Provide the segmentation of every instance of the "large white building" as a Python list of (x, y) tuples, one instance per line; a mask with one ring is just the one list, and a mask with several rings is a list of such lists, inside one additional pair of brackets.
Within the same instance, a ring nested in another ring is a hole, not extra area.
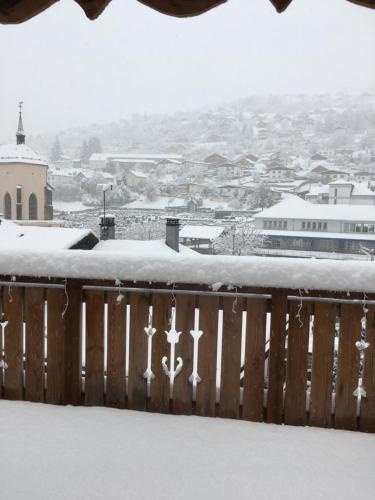
[(150, 168), (155, 168), (157, 165), (165, 163), (170, 163), (179, 165), (183, 163), (184, 159), (182, 155), (174, 154), (158, 154), (122, 153), (95, 153), (90, 156), (89, 163), (90, 168), (101, 170), (109, 166), (119, 169), (133, 169), (137, 167)]
[(354, 253), (359, 252), (363, 246), (370, 248), (375, 248), (375, 206), (368, 206), (336, 204), (312, 204), (296, 196), (290, 196), (274, 206), (264, 210), (255, 216), (255, 227), (267, 237), (268, 245), (272, 248), (277, 248), (331, 252)]

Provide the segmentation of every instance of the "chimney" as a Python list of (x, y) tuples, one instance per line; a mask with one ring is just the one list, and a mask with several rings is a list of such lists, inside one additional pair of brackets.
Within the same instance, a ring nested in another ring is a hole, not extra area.
[(179, 252), (179, 230), (180, 226), (179, 219), (173, 218), (167, 218), (166, 221), (166, 245), (170, 247), (172, 249), (177, 252)]
[(100, 224), (100, 240), (114, 240), (115, 238), (115, 217), (112, 215), (107, 214), (102, 216), (101, 215)]

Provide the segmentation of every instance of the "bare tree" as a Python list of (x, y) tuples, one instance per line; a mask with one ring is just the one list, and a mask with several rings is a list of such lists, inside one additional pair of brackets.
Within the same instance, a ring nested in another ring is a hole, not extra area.
[(214, 249), (216, 254), (239, 255), (250, 255), (254, 254), (256, 249), (263, 246), (265, 237), (255, 228), (252, 222), (245, 221), (233, 224), (222, 234), (214, 244)]
[(165, 220), (160, 220), (158, 221), (136, 222), (130, 224), (124, 228), (121, 232), (121, 239), (140, 240), (150, 240), (161, 239), (165, 237)]
[(252, 208), (261, 208), (262, 210), (269, 207), (273, 205), (275, 201), (275, 195), (268, 185), (262, 181), (255, 189), (252, 196), (251, 202)]
[(157, 181), (154, 179), (150, 179), (145, 187), (144, 191), (147, 199), (150, 201), (155, 201), (158, 197), (160, 193), (159, 192), (157, 185)]

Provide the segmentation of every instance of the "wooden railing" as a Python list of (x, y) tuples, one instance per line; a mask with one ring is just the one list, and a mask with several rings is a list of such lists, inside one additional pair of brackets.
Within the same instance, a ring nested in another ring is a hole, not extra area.
[(165, 413), (226, 417), (253, 421), (329, 427), (375, 432), (375, 303), (372, 295), (285, 290), (245, 288), (213, 292), (204, 286), (120, 283), (102, 281), (17, 278), (2, 276), (0, 286), (0, 314), (2, 333), (1, 394), (3, 398), (60, 404), (97, 405)]

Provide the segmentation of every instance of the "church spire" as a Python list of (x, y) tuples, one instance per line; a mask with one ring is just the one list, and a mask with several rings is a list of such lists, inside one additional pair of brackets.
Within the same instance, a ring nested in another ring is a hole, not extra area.
[(16, 135), (17, 143), (17, 145), (21, 144), (25, 144), (25, 135), (23, 127), (22, 114), (22, 107), (23, 103), (21, 100), (19, 103), (19, 112), (18, 127)]

